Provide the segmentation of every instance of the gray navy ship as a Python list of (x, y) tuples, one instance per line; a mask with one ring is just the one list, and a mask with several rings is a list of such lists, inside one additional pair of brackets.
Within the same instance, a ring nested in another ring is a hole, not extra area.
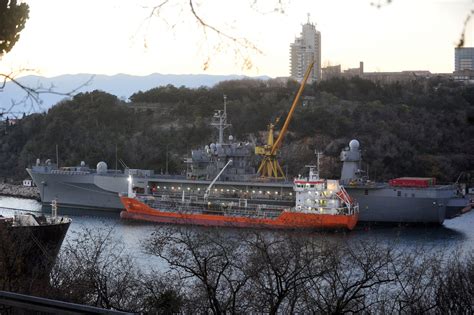
[[(119, 212), (124, 209), (119, 198), (119, 193), (127, 192), (129, 176), (133, 178), (133, 187), (136, 192), (160, 196), (179, 197), (183, 199), (202, 198), (206, 192), (209, 199), (221, 202), (234, 202), (255, 204), (265, 206), (269, 205), (294, 206), (293, 181), (260, 179), (255, 172), (254, 163), (254, 146), (249, 143), (235, 141), (232, 136), (228, 136), (228, 141), (224, 141), (224, 130), (230, 126), (227, 122), (227, 115), (224, 101), (224, 109), (215, 111), (211, 125), (218, 129), (218, 140), (190, 153), (192, 157), (185, 160), (188, 165), (186, 175), (171, 175), (155, 174), (152, 170), (130, 169), (126, 167), (124, 171), (108, 169), (107, 164), (102, 161), (98, 163), (96, 168), (89, 168), (83, 161), (79, 166), (59, 168), (48, 160), (43, 163), (39, 161), (27, 171), (39, 189), (42, 203), (48, 205), (55, 199), (63, 208), (103, 210)], [(360, 171), (361, 153), (358, 140), (353, 140), (341, 152), (342, 169), (341, 180), (347, 191), (360, 205), (359, 221), (366, 222), (397, 223), (431, 223), (442, 224), (445, 219), (450, 219), (470, 210), (471, 202), (461, 195), (456, 185), (437, 185), (431, 184), (425, 187), (411, 187), (372, 182)]]

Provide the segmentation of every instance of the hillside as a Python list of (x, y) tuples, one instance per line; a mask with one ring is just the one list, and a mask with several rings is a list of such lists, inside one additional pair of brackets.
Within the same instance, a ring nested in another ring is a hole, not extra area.
[[(41, 105), (30, 100), (24, 101), (26, 92), (12, 82), (7, 82), (5, 86), (0, 92), (0, 107), (3, 112), (7, 111), (12, 112), (10, 116), (15, 117), (21, 116), (25, 113), (29, 114), (48, 110), (51, 106), (68, 97), (63, 94), (73, 91), (82, 92), (88, 92), (96, 90), (104, 91), (117, 96), (121, 99), (126, 100), (134, 93), (141, 90), (144, 91), (152, 88), (158, 86), (170, 84), (177, 86), (185, 86), (191, 88), (196, 88), (202, 86), (210, 87), (221, 81), (244, 78), (244, 76), (238, 75), (190, 75), (159, 74), (155, 73), (147, 76), (136, 76), (123, 74), (119, 74), (110, 76), (104, 75), (85, 74), (63, 75), (49, 78), (33, 75), (26, 76), (18, 78), (18, 82), (27, 87), (40, 91), (52, 90), (60, 93), (40, 93)], [(10, 110), (11, 103), (19, 103)]]
[[(0, 140), (0, 175), (5, 176), (25, 176), (24, 168), (38, 159), (55, 158), (55, 145), (59, 146), (61, 165), (74, 165), (83, 160), (92, 166), (102, 159), (114, 165), (116, 147), (120, 158), (133, 168), (151, 168), (159, 172), (165, 168), (166, 152), (170, 155), (170, 171), (177, 173), (184, 172), (183, 157), (189, 156), (190, 150), (207, 144), (213, 140), (213, 131), (208, 125), (212, 110), (222, 108), (222, 94), (227, 95), (228, 117), (233, 126), (229, 132), (241, 141), (262, 142), (268, 123), (281, 116), (277, 131), (282, 124), (298, 86), (296, 82), (281, 83), (275, 80), (253, 80), (248, 79), (221, 82), (212, 87), (190, 88), (167, 85), (130, 95), (131, 102), (127, 103), (108, 93), (97, 91), (79, 94), (72, 99), (58, 103), (46, 113), (29, 115), (14, 126), (9, 127)], [(373, 179), (387, 179), (399, 176), (435, 176), (442, 182), (454, 181), (461, 171), (474, 170), (474, 87), (465, 87), (453, 82), (434, 79), (403, 84), (380, 85), (356, 78), (349, 80), (333, 80), (307, 86), (301, 103), (296, 112), (282, 147), (280, 159), (290, 175), (301, 173), (305, 165), (314, 160), (314, 149), (324, 150), (323, 176), (338, 177), (340, 171), (339, 152), (353, 138), (360, 140), (364, 161), (362, 168), (367, 169)]]

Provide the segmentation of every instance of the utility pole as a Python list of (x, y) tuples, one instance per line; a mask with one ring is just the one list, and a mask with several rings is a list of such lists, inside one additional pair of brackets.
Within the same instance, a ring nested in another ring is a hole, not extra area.
[(166, 147), (166, 167), (165, 174), (168, 175), (169, 175), (168, 170), (168, 150), (169, 144), (167, 144)]
[(56, 161), (57, 167), (59, 170), (59, 157), (58, 148), (58, 144), (56, 144)]

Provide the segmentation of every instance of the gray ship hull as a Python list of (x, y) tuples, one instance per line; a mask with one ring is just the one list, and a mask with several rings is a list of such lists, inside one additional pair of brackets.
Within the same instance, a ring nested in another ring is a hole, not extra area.
[(56, 200), (58, 204), (61, 208), (77, 208), (110, 211), (122, 211), (123, 207), (118, 196), (118, 192), (125, 192), (127, 188), (127, 180), (124, 175), (118, 176), (101, 176), (94, 174), (57, 174), (32, 172), (31, 168), (27, 170), (34, 182), (39, 189), (41, 200), (44, 205), (50, 205), (53, 200)]
[[(396, 222), (403, 223), (429, 223), (442, 224), (446, 217), (446, 206), (449, 199), (446, 195), (450, 193), (449, 191), (441, 191), (434, 189), (427, 191), (419, 189), (395, 189), (386, 187), (377, 189), (354, 188), (346, 187), (347, 193), (359, 203), (359, 221), (364, 222), (369, 222), (392, 223)], [(397, 194), (400, 190), (400, 195)]]
[[(404, 188), (397, 189), (384, 185), (374, 187), (346, 187), (347, 191), (359, 204), (360, 213), (358, 221), (367, 222), (400, 223), (431, 223), (442, 224), (447, 216), (446, 207), (453, 196), (453, 189), (433, 188), (428, 189)], [(64, 174), (47, 172), (43, 173), (27, 170), (39, 189), (43, 204), (49, 205), (55, 198), (61, 207), (65, 207), (112, 211), (122, 211), (123, 207), (118, 196), (121, 193), (127, 191), (127, 176), (123, 174), (110, 174), (100, 175), (95, 173), (77, 174), (64, 172)], [(168, 189), (173, 185), (184, 190), (190, 187), (206, 187), (210, 181), (182, 180), (175, 180), (154, 176), (152, 177), (135, 177), (136, 187), (142, 187), (146, 193), (150, 185), (169, 185)], [(276, 192), (281, 196), (288, 194), (292, 191), (292, 184), (288, 183), (236, 182), (217, 182), (216, 187), (242, 188), (261, 187), (262, 190)], [(252, 203), (259, 203), (287, 205), (291, 203), (288, 199), (259, 199), (250, 197)], [(201, 188), (201, 193), (205, 190)]]

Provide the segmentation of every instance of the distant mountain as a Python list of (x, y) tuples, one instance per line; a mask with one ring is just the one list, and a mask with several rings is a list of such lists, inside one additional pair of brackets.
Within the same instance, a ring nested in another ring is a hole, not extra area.
[[(248, 78), (248, 77), (240, 75), (209, 75), (201, 74), (193, 75), (153, 74), (146, 76), (136, 76), (123, 74), (119, 74), (111, 76), (104, 75), (82, 74), (76, 74), (74, 75), (65, 75), (49, 78), (34, 75), (22, 77), (18, 79), (21, 84), (30, 88), (45, 90), (51, 89), (60, 93), (67, 93), (72, 91), (83, 92), (95, 90), (101, 90), (117, 96), (122, 99), (126, 100), (134, 93), (140, 91), (145, 91), (155, 87), (171, 84), (177, 87), (182, 86), (193, 88), (202, 86), (206, 86), (210, 87), (221, 81)], [(52, 93), (44, 93), (40, 94), (41, 104), (29, 100), (23, 103), (23, 101), (27, 95), (25, 91), (12, 82), (8, 82), (3, 89), (0, 89), (0, 112), (9, 112), (9, 116), (19, 116), (25, 113), (29, 113), (46, 111), (55, 104), (65, 98), (65, 96)], [(253, 78), (260, 79), (268, 79), (269, 77), (263, 76)]]

